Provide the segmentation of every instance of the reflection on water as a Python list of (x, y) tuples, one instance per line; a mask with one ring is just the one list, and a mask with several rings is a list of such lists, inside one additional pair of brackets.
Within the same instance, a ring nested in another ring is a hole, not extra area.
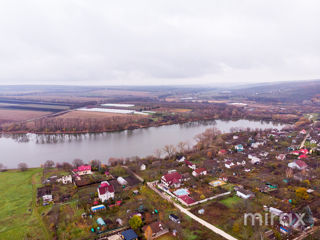
[(170, 144), (176, 145), (180, 142), (188, 142), (193, 145), (195, 136), (210, 127), (214, 127), (223, 132), (229, 132), (234, 128), (245, 128), (250, 127), (251, 129), (260, 128), (264, 129), (269, 128), (281, 128), (281, 124), (275, 124), (271, 122), (253, 121), (244, 120), (228, 121), (217, 120), (215, 121), (202, 121), (148, 128), (105, 133), (69, 134), (1, 134), (0, 143), (0, 162), (8, 167), (16, 167), (19, 162), (26, 162), (30, 166), (37, 166), (49, 159), (58, 162), (71, 161), (75, 158), (80, 158), (85, 161), (89, 161), (93, 159), (98, 159), (105, 162), (111, 157), (129, 157), (136, 156), (143, 157), (149, 155), (154, 154), (157, 149), (162, 149), (165, 145)]

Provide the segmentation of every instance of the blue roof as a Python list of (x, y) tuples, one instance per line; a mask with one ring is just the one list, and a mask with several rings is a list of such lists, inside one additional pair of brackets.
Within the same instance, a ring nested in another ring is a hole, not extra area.
[(125, 240), (130, 240), (137, 239), (138, 237), (136, 233), (131, 229), (127, 230), (121, 233), (123, 236)]

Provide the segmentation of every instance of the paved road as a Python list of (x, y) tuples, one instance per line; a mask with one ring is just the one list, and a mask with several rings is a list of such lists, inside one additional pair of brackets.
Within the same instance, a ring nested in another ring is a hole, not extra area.
[(237, 239), (225, 232), (211, 224), (200, 218), (195, 215), (188, 210), (173, 201), (170, 197), (166, 195), (161, 193), (154, 185), (154, 183), (148, 182), (147, 184), (151, 189), (157, 193), (163, 198), (174, 204), (174, 206), (182, 212), (190, 217), (197, 222), (211, 230), (217, 234), (229, 240), (237, 240)]

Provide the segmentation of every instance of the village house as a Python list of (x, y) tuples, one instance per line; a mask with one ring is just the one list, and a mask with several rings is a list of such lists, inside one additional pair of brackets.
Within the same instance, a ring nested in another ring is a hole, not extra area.
[(297, 160), (288, 164), (288, 167), (294, 169), (303, 170), (307, 168), (309, 166), (303, 161), (301, 160)]
[(140, 167), (140, 171), (142, 171), (146, 170), (146, 165), (144, 164), (143, 163)]
[(287, 234), (289, 233), (293, 230), (299, 230), (302, 224), (297, 215), (295, 214), (297, 213), (290, 213), (288, 214), (284, 214), (280, 216), (280, 231), (285, 234)]
[(180, 224), (180, 221), (179, 217), (173, 214), (170, 214), (169, 217), (170, 220), (176, 223)]
[(68, 176), (63, 176), (57, 179), (57, 182), (61, 182), (63, 184), (67, 184), (72, 183), (72, 176), (70, 175), (66, 175)]
[(176, 188), (179, 188), (181, 186), (182, 178), (181, 174), (180, 174), (177, 172), (172, 172), (167, 174), (163, 176), (162, 175), (161, 182), (167, 187), (168, 187), (172, 186)]
[(301, 182), (305, 180), (308, 180), (309, 179), (308, 175), (304, 174), (300, 173), (302, 172), (297, 172), (299, 173), (295, 173), (293, 176), (293, 180), (294, 179)]
[(179, 199), (183, 201), (185, 205), (189, 206), (194, 203), (195, 203), (195, 200), (189, 196), (187, 195), (182, 195), (184, 196), (179, 196)]
[(115, 192), (114, 188), (109, 182), (105, 181), (102, 181), (100, 185), (97, 190), (98, 192), (98, 196), (102, 203), (103, 202), (104, 202), (111, 198), (114, 198), (114, 192)]
[(222, 174), (219, 178), (219, 180), (226, 182), (228, 182), (228, 177), (224, 174)]
[(261, 164), (261, 159), (257, 157), (253, 157), (251, 160), (251, 163), (255, 165), (259, 164), (260, 162)]
[(236, 162), (238, 166), (245, 166), (246, 165), (246, 161), (243, 160), (242, 162)]
[(181, 163), (185, 161), (185, 157), (183, 156), (181, 157), (176, 159), (177, 162)]
[(145, 239), (154, 239), (159, 237), (169, 232), (168, 228), (164, 227), (163, 223), (159, 221), (157, 221), (143, 227), (142, 229), (144, 233)]
[(122, 238), (124, 240), (138, 240), (138, 236), (137, 235), (134, 231), (135, 230), (129, 229), (128, 230), (121, 232)]
[(251, 159), (251, 163), (254, 164), (259, 164), (261, 161), (261, 159), (257, 157), (250, 154), (249, 153), (248, 158)]
[(240, 152), (244, 151), (244, 148), (242, 144), (239, 144), (235, 146), (235, 150), (238, 152)]
[(187, 160), (185, 162), (187, 166), (191, 169), (195, 170), (196, 169), (196, 165)]
[(241, 189), (239, 189), (236, 191), (236, 195), (244, 199), (248, 199), (254, 197), (254, 195), (251, 191), (243, 189), (239, 188)]
[(81, 165), (83, 166), (79, 166), (77, 169), (73, 169), (73, 173), (79, 175), (79, 176), (84, 175), (92, 174), (91, 167), (90, 165)]
[(258, 155), (262, 157), (267, 157), (269, 154), (269, 152), (262, 152)]
[(262, 145), (264, 145), (264, 143), (262, 142), (254, 142), (256, 143), (252, 143), (251, 146), (251, 147), (255, 149)]
[(182, 175), (182, 181), (185, 182), (190, 180), (191, 178), (190, 177), (190, 173), (188, 172), (184, 173)]
[(304, 129), (299, 132), (299, 133), (304, 135), (308, 132)]
[(195, 169), (192, 173), (192, 174), (194, 177), (203, 176), (207, 175), (207, 170), (204, 168), (199, 168)]
[(276, 208), (270, 207), (269, 210), (270, 213), (274, 215), (279, 216), (283, 213), (283, 211)]
[(295, 150), (291, 152), (292, 155), (299, 156), (300, 155), (300, 151), (296, 150)]
[(234, 166), (234, 163), (228, 160), (228, 161), (225, 162), (225, 167), (229, 169), (233, 166)]
[(220, 149), (222, 150), (219, 150), (218, 155), (224, 155), (228, 152), (224, 149)]
[(284, 154), (280, 154), (277, 156), (276, 157), (277, 160), (281, 160), (282, 161), (286, 159), (286, 155)]

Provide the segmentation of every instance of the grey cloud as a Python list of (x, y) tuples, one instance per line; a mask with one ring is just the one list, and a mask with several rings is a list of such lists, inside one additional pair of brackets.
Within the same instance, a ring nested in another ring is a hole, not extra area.
[(320, 7), (320, 3), (314, 0), (306, 1), (291, 0), (269, 1), (241, 1), (237, 0), (223, 1), (180, 1), (176, 0), (150, 1), (91, 1), (81, 0), (67, 1), (63, 0), (45, 1), (34, 0), (26, 1), (9, 0), (0, 2), (0, 84), (17, 83), (86, 84), (159, 84), (207, 83), (244, 81), (251, 82), (319, 78), (320, 50), (320, 34), (318, 27), (320, 16), (317, 11)]

